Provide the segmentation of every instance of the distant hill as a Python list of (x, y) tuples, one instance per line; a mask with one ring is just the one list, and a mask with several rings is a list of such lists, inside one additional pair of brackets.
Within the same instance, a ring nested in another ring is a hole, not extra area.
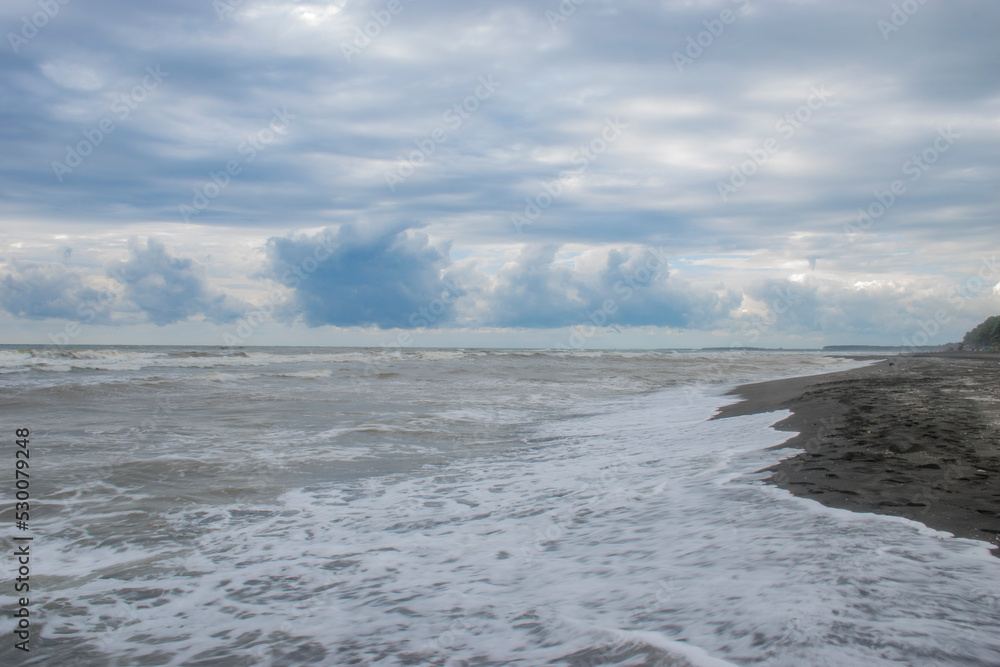
[(963, 340), (964, 345), (979, 347), (1000, 347), (1000, 316), (992, 316), (966, 334)]

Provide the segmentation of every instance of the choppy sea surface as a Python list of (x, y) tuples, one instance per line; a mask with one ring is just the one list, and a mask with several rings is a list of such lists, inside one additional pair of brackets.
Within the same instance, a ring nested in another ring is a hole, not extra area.
[[(613, 352), (160, 347), (62, 348), (0, 348), (0, 400), (11, 461), (15, 428), (31, 429), (32, 651), (15, 651), (7, 613), (0, 663), (49, 665), (789, 665), (1000, 665), (1000, 561), (980, 542), (958, 539), (908, 520), (829, 509), (764, 483), (762, 469), (795, 452), (767, 449), (790, 437), (769, 428), (784, 412), (708, 421), (737, 383), (842, 370), (861, 363), (808, 352)], [(4, 489), (4, 554), (13, 553), (13, 497)], [(10, 585), (2, 597), (8, 610), (14, 594)]]

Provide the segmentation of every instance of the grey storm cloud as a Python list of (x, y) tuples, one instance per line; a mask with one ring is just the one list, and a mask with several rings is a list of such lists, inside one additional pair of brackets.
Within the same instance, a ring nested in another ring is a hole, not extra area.
[(234, 321), (246, 311), (247, 306), (228, 295), (213, 292), (206, 284), (201, 268), (192, 259), (171, 257), (162, 243), (149, 237), (144, 247), (137, 239), (130, 242), (130, 259), (110, 269), (108, 274), (122, 284), (124, 298), (143, 311), (151, 322), (160, 326), (189, 319), (201, 315), (211, 322), (221, 323)]
[[(448, 289), (442, 273), (450, 263), (446, 251), (429, 245), (427, 237), (418, 231), (392, 229), (374, 233), (346, 225), (335, 232), (325, 230), (312, 236), (274, 237), (268, 240), (266, 251), (271, 264), (267, 275), (295, 291), (296, 314), (301, 313), (308, 326), (335, 325), (339, 326), (414, 327), (421, 308), (427, 308)], [(435, 317), (439, 325), (449, 321), (451, 309), (442, 307)]]

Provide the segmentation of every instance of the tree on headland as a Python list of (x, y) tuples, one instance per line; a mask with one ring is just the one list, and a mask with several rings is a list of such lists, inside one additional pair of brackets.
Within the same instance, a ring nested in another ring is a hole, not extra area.
[(1000, 347), (1000, 316), (993, 316), (988, 318), (983, 322), (966, 334), (963, 340), (963, 344), (978, 347)]

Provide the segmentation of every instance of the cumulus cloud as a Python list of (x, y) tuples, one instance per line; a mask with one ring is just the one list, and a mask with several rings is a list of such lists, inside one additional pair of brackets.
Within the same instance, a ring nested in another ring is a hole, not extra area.
[(212, 322), (222, 323), (235, 321), (246, 309), (246, 305), (227, 295), (213, 291), (206, 284), (202, 268), (189, 258), (172, 258), (162, 243), (149, 237), (144, 247), (136, 238), (129, 242), (130, 259), (108, 270), (109, 275), (122, 283), (125, 298), (146, 314), (150, 321), (160, 326), (186, 320), (199, 315)]
[(82, 275), (59, 264), (20, 264), (15, 262), (10, 273), (4, 275), (0, 292), (0, 306), (15, 316), (36, 320), (54, 318), (90, 323), (94, 322), (101, 323), (108, 321), (111, 306), (118, 300), (114, 293), (103, 289), (95, 289), (86, 285)]
[(539, 328), (563, 326), (579, 322), (585, 309), (590, 305), (588, 286), (582, 284), (569, 267), (554, 265), (556, 246), (541, 246), (524, 249), (516, 260), (507, 263), (500, 271), (487, 301), (485, 317), (488, 324), (499, 326)]
[(589, 314), (603, 310), (606, 321), (623, 326), (709, 327), (739, 304), (740, 296), (732, 290), (712, 290), (671, 279), (665, 252), (646, 248), (617, 250), (560, 260), (558, 246), (527, 246), (494, 275), (453, 263), (445, 248), (435, 248), (419, 230), (393, 229), (366, 234), (354, 226), (344, 226), (337, 233), (326, 229), (316, 234), (270, 238), (266, 248), (269, 264), (265, 275), (293, 289), (293, 306), (284, 312), (287, 319), (301, 315), (308, 326), (373, 326), (381, 328), (441, 328), (471, 326), (537, 329), (562, 327), (586, 322)]
[(692, 284), (671, 276), (666, 251), (647, 248), (612, 250), (580, 257), (570, 265), (556, 262), (556, 247), (552, 246), (526, 247), (517, 259), (507, 263), (497, 274), (485, 303), (485, 322), (496, 326), (536, 328), (559, 327), (589, 322), (621, 325), (709, 328), (741, 303), (739, 292), (722, 288), (714, 290)]
[(837, 279), (798, 275), (795, 280), (768, 279), (754, 282), (744, 289), (751, 306), (737, 321), (747, 330), (759, 334), (788, 333), (798, 335), (816, 333), (832, 340), (857, 340), (859, 336), (891, 336), (885, 343), (903, 344), (921, 331), (929, 336), (930, 342), (939, 344), (958, 340), (967, 328), (995, 310), (1000, 303), (988, 289), (970, 289), (963, 283), (945, 285), (927, 277), (899, 280), (873, 278), (846, 282)]
[(393, 327), (409, 328), (428, 318), (421, 315), (421, 309), (434, 308), (433, 321), (438, 327), (452, 319), (454, 297), (441, 297), (450, 292), (444, 274), (450, 263), (446, 250), (431, 246), (426, 235), (417, 231), (397, 228), (378, 231), (364, 230), (354, 225), (344, 225), (337, 231), (324, 230), (312, 236), (305, 235), (270, 238), (265, 249), (270, 263), (267, 276), (293, 289), (296, 310), (310, 327), (323, 325)]

